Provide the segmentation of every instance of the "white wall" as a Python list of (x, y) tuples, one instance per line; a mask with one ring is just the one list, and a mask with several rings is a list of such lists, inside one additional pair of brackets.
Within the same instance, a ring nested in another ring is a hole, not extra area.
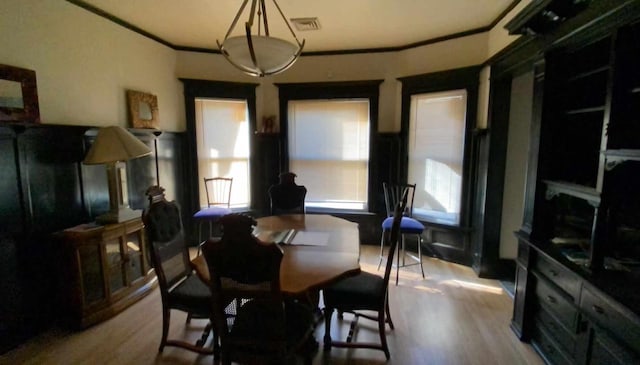
[(530, 128), (531, 124), (534, 80), (532, 71), (516, 77), (512, 80), (508, 141), (506, 156), (505, 179), (504, 183), (502, 209), (500, 258), (515, 258), (517, 254), (517, 241), (513, 233), (522, 226), (525, 184), (528, 162)]
[(41, 121), (48, 124), (85, 125), (101, 126), (112, 125), (129, 126), (127, 116), (125, 90), (131, 89), (152, 93), (158, 96), (160, 128), (172, 131), (185, 129), (185, 118), (182, 88), (175, 75), (176, 54), (173, 50), (154, 41), (150, 40), (67, 2), (58, 0), (13, 0), (1, 2), (0, 12), (0, 63), (36, 71)]
[(519, 35), (509, 35), (507, 30), (503, 28), (510, 20), (527, 6), (533, 0), (521, 0), (505, 17), (492, 28), (488, 35), (489, 38), (487, 59), (493, 56), (512, 42), (518, 39)]

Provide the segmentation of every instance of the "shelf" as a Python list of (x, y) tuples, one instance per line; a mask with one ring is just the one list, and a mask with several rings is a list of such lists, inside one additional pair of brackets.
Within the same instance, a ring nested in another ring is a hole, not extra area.
[(605, 110), (605, 106), (595, 106), (597, 107), (582, 108), (578, 109), (574, 109), (565, 111), (565, 114), (569, 115), (580, 114), (588, 113), (601, 112)]
[(557, 195), (562, 194), (586, 200), (593, 206), (599, 206), (600, 202), (600, 193), (594, 188), (567, 182), (558, 181), (542, 180), (547, 185), (546, 196), (547, 199), (551, 199)]
[(640, 161), (640, 149), (616, 149), (612, 150), (606, 150), (601, 152), (605, 155), (606, 162), (605, 166), (606, 170), (610, 170), (614, 168), (620, 164), (627, 161)]
[(604, 65), (606, 66), (599, 67), (592, 70), (586, 71), (573, 76), (567, 79), (568, 82), (572, 82), (578, 80), (609, 70), (610, 66), (608, 65)]

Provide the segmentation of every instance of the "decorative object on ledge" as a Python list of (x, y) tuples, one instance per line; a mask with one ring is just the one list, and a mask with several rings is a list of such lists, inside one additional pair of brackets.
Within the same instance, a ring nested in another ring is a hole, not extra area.
[[(295, 41), (295, 44), (280, 38), (272, 37), (269, 32), (265, 0), (252, 0), (248, 21), (245, 24), (245, 35), (230, 36), (246, 7), (248, 0), (244, 0), (233, 21), (222, 43), (216, 41), (223, 56), (233, 65), (248, 75), (261, 77), (275, 74), (285, 71), (297, 60), (301, 53), (305, 43), (304, 39), (300, 42), (276, 1), (272, 0), (275, 6)], [(252, 28), (257, 14), (258, 31), (257, 35), (252, 35)], [(260, 33), (264, 26), (264, 35)]]
[(35, 71), (25, 69), (6, 65), (0, 65), (0, 122), (15, 122), (40, 123), (39, 107), (37, 91), (37, 87)]
[(276, 116), (274, 115), (269, 115), (271, 116), (267, 116), (263, 117), (261, 130), (260, 133), (275, 133), (277, 132), (276, 127)]
[(128, 198), (126, 172), (126, 161), (151, 154), (153, 152), (147, 146), (122, 127), (116, 126), (111, 126), (100, 129), (96, 138), (85, 158), (83, 164), (106, 164), (109, 190), (110, 211), (96, 218), (97, 222), (102, 224), (111, 223), (117, 223), (141, 217), (141, 211), (129, 209)]
[(544, 34), (551, 31), (560, 24), (569, 18), (574, 16), (587, 7), (591, 0), (540, 0), (533, 1), (503, 27), (508, 30), (510, 35), (518, 34), (529, 35), (533, 35)]
[(155, 129), (159, 129), (158, 107), (157, 96), (144, 92), (131, 90), (127, 90), (127, 99), (130, 118), (132, 127), (134, 128)]

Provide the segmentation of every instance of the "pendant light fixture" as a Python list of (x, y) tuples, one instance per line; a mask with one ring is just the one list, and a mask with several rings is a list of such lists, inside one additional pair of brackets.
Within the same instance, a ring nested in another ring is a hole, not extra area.
[[(279, 6), (275, 0), (271, 0), (287, 27), (295, 43), (279, 38), (274, 37), (270, 35), (265, 0), (251, 0), (251, 6), (248, 20), (245, 24), (245, 35), (239, 36), (230, 36), (240, 18), (244, 12), (249, 0), (244, 0), (234, 19), (222, 43), (216, 41), (223, 56), (233, 65), (242, 71), (252, 76), (262, 77), (279, 73), (285, 71), (297, 60), (301, 53), (305, 43), (304, 39), (300, 42)], [(254, 20), (257, 15), (257, 33), (253, 34)]]

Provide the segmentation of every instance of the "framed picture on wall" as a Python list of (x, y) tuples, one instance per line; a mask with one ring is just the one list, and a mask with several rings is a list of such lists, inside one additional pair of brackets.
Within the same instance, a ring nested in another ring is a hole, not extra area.
[(40, 122), (39, 108), (37, 91), (36, 76), (35, 71), (30, 70), (7, 65), (0, 65), (0, 122), (15, 122), (38, 123)]
[(132, 128), (153, 129), (159, 129), (158, 108), (157, 96), (152, 94), (139, 91), (127, 90), (127, 99), (130, 119)]

